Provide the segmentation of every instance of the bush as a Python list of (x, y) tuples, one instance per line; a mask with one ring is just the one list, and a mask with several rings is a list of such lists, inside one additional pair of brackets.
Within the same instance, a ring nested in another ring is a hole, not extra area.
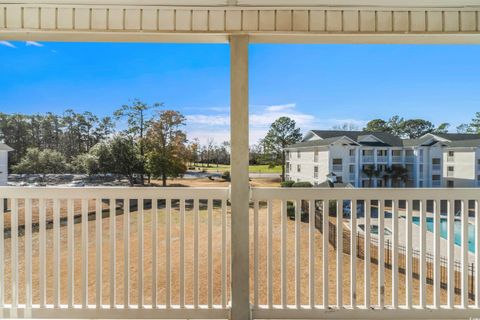
[(226, 172), (223, 172), (221, 177), (223, 177), (221, 178), (227, 181), (230, 181), (231, 180), (230, 173), (229, 171), (225, 171)]
[(295, 182), (290, 180), (288, 181), (284, 181), (280, 183), (281, 187), (284, 187), (288, 188), (292, 187)]
[(310, 188), (314, 186), (309, 182), (305, 181), (301, 181), (299, 182), (295, 182), (292, 186), (292, 187), (297, 188)]
[[(302, 200), (301, 204), (300, 213), (300, 220), (303, 222), (308, 222), (309, 220), (308, 202), (303, 200)], [(290, 201), (287, 201), (287, 215), (291, 220), (295, 220), (295, 207), (294, 202)]]

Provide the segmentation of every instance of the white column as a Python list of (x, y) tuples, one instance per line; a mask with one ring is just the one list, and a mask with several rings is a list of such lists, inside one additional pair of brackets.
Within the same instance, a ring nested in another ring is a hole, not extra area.
[(242, 35), (235, 35), (230, 37), (231, 62), (231, 112), (230, 116), (231, 122), (231, 221), (231, 299), (232, 306), (231, 313), (231, 320), (247, 320), (251, 318), (249, 295), (249, 174), (248, 170), (249, 160), (248, 78), (248, 36)]

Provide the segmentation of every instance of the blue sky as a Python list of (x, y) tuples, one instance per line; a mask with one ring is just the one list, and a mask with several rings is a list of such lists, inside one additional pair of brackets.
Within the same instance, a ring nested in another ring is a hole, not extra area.
[[(371, 118), (387, 118), (395, 114), (406, 117), (424, 118), (435, 123), (450, 122), (453, 130), (457, 124), (469, 121), (474, 113), (480, 110), (480, 46), (344, 45), (250, 45), (250, 76), (251, 143), (256, 142), (266, 131), (269, 123), (279, 116), (286, 115), (293, 117), (304, 131), (315, 128), (324, 129), (346, 122), (354, 123), (360, 127)], [(0, 112), (43, 113), (49, 111), (59, 113), (70, 107), (79, 112), (89, 110), (101, 115), (108, 115), (121, 105), (135, 98), (151, 103), (158, 101), (187, 115), (189, 138), (198, 137), (204, 141), (210, 137), (219, 142), (228, 138), (229, 74), (229, 50), (228, 45), (73, 43), (0, 42)]]

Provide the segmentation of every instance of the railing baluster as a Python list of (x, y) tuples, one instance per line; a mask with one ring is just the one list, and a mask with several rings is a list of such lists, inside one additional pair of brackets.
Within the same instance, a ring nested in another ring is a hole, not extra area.
[(365, 213), (364, 218), (364, 304), (366, 309), (370, 309), (370, 301), (371, 281), (370, 266), (371, 262), (370, 255), (370, 243), (371, 239), (370, 235), (371, 231), (370, 223), (371, 217), (371, 200), (364, 200), (365, 205), (364, 210)]
[(329, 308), (329, 273), (328, 266), (329, 232), (329, 199), (324, 199), (323, 202), (322, 220), (323, 226), (322, 231), (323, 235), (322, 244), (323, 255), (322, 259), (323, 265), (323, 308)]
[(89, 208), (88, 207), (88, 199), (82, 199), (82, 308), (86, 308), (88, 304), (88, 212)]
[(405, 221), (406, 225), (406, 308), (411, 310), (412, 304), (412, 253), (413, 255), (412, 246), (412, 217), (413, 203), (411, 199), (406, 202), (406, 217)]
[(427, 229), (426, 222), (426, 201), (421, 199), (420, 204), (420, 227), (421, 231), (420, 252), (420, 289), (419, 287), (420, 293), (420, 307), (425, 310), (426, 307), (426, 285), (427, 287), (426, 278), (427, 267), (426, 260)]
[(68, 281), (67, 285), (68, 289), (67, 288), (68, 294), (68, 307), (73, 309), (74, 301), (74, 281), (75, 277), (74, 272), (74, 227), (75, 222), (74, 219), (74, 200), (70, 198), (67, 201), (67, 221), (68, 225), (67, 230), (67, 246), (68, 254), (67, 267), (68, 271), (67, 277)]
[(385, 251), (384, 238), (385, 231), (384, 206), (384, 199), (378, 201), (378, 304), (380, 308), (384, 308), (385, 300), (385, 275), (384, 277), (385, 270), (384, 255)]
[(440, 227), (440, 218), (441, 204), (440, 200), (435, 200), (434, 203), (434, 264), (433, 262), (434, 270), (434, 308), (439, 308), (440, 306), (441, 273), (440, 264), (441, 260), (440, 243), (440, 236), (441, 232)]
[(213, 248), (213, 244), (212, 240), (213, 228), (212, 224), (213, 222), (212, 212), (213, 208), (213, 203), (212, 199), (208, 199), (207, 203), (208, 213), (208, 307), (212, 309), (213, 303)]
[[(26, 307), (29, 311), (32, 307), (32, 199), (28, 198), (30, 199), (25, 199), (25, 285), (26, 303)], [(3, 231), (0, 237), (4, 238), (3, 237)], [(3, 215), (3, 212), (0, 212), (0, 215)], [(3, 260), (0, 260), (0, 263), (3, 263)]]
[(14, 318), (16, 317), (16, 310), (18, 306), (18, 243), (18, 199), (13, 197), (11, 207), (11, 273), (12, 289), (11, 293), (12, 297), (11, 299), (12, 303), (12, 310), (11, 317)]
[(46, 306), (46, 206), (45, 199), (41, 198), (39, 201), (39, 261), (40, 259), (39, 268), (39, 287), (40, 307), (43, 308)]
[(350, 223), (350, 244), (351, 242), (350, 249), (350, 291), (351, 307), (356, 308), (357, 291), (356, 286), (356, 274), (357, 244), (357, 200), (352, 200), (350, 206), (351, 204)]
[(123, 230), (124, 252), (124, 308), (130, 308), (130, 295), (129, 297), (130, 291), (130, 213), (131, 199), (123, 199), (124, 210), (123, 223)]
[(254, 205), (254, 249), (254, 303), (254, 307), (257, 308), (259, 304), (259, 280), (258, 271), (259, 265), (258, 267), (259, 253), (259, 229), (258, 231), (259, 223), (259, 202), (255, 200)]
[(103, 263), (102, 258), (102, 252), (103, 248), (102, 241), (102, 223), (103, 219), (102, 214), (102, 199), (96, 197), (95, 202), (95, 211), (96, 215), (95, 219), (96, 229), (96, 283), (95, 281), (96, 289), (96, 308), (101, 308), (102, 304), (102, 288), (103, 284), (102, 275), (103, 268), (102, 267)]
[(137, 210), (138, 214), (137, 225), (138, 230), (137, 231), (137, 249), (138, 253), (137, 262), (137, 280), (138, 308), (143, 308), (143, 269), (144, 265), (143, 261), (144, 249), (143, 251), (144, 243), (144, 235), (143, 237), (144, 229), (143, 231), (144, 225), (144, 200), (145, 199), (141, 198), (137, 200)]
[[(5, 257), (4, 250), (5, 252), (4, 245), (4, 236), (0, 236), (0, 308), (4, 308), (5, 296), (5, 275), (4, 277), (5, 270), (4, 265)], [(4, 232), (4, 217), (5, 211), (4, 202), (7, 200), (4, 198), (0, 198), (0, 229), (3, 234)]]
[(227, 303), (227, 253), (228, 255), (227, 248), (227, 207), (226, 200), (222, 199), (221, 223), (222, 225), (222, 245), (221, 260), (222, 258), (221, 265), (222, 270), (221, 273), (221, 283), (222, 307), (226, 309)]
[(166, 231), (165, 235), (166, 241), (165, 253), (166, 261), (166, 270), (165, 274), (166, 280), (166, 307), (169, 308), (171, 307), (171, 257), (170, 253), (171, 249), (171, 199), (166, 199), (166, 206), (165, 225)]
[(179, 285), (180, 297), (180, 307), (183, 308), (185, 307), (185, 278), (184, 274), (185, 264), (185, 236), (184, 238), (185, 230), (185, 199), (181, 199), (180, 202), (180, 253), (179, 251), (180, 257), (179, 262), (180, 266), (179, 279), (180, 287)]
[(449, 207), (447, 221), (448, 228), (447, 235), (448, 240), (447, 253), (448, 258), (447, 269), (448, 274), (447, 303), (448, 308), (454, 308), (455, 287), (455, 281), (454, 277), (455, 273), (454, 266), (454, 230), (455, 208), (455, 200), (449, 200)]
[(268, 291), (267, 295), (268, 299), (268, 307), (271, 308), (273, 307), (273, 244), (272, 235), (273, 231), (272, 220), (272, 203), (270, 199), (267, 203), (267, 285)]
[(301, 243), (300, 242), (300, 234), (301, 212), (301, 200), (297, 199), (295, 205), (295, 300), (296, 308), (299, 309), (301, 305), (301, 278), (300, 254), (301, 256), (300, 247)]
[(463, 308), (468, 308), (468, 274), (469, 276), (468, 267), (469, 262), (468, 243), (468, 218), (469, 204), (468, 200), (461, 200), (461, 247), (461, 264), (462, 268), (461, 277), (461, 303)]
[(109, 283), (110, 287), (110, 308), (115, 308), (116, 304), (116, 199), (110, 197), (109, 204), (109, 241), (110, 241), (109, 245), (110, 255), (109, 259), (110, 265), (110, 279)]
[(158, 238), (157, 234), (158, 222), (158, 199), (156, 198), (151, 200), (152, 202), (151, 208), (152, 218), (152, 263), (151, 267), (152, 269), (152, 307), (157, 309), (157, 248)]
[(336, 272), (337, 298), (337, 308), (343, 308), (343, 210), (344, 206), (343, 204), (343, 200), (336, 200), (336, 216), (337, 214), (336, 221), (336, 246), (337, 244), (336, 252), (337, 268)]
[(399, 240), (398, 231), (398, 206), (399, 204), (397, 200), (392, 200), (392, 209), (393, 213), (392, 218), (392, 307), (396, 309), (398, 306), (398, 287), (399, 277), (398, 270), (398, 244)]
[(287, 252), (286, 248), (287, 244), (287, 204), (286, 200), (282, 200), (281, 209), (281, 303), (283, 308), (286, 308), (287, 304), (287, 288), (288, 290), (287, 283)]
[(194, 198), (194, 265), (193, 269), (194, 283), (194, 288), (193, 292), (194, 296), (194, 307), (198, 309), (199, 303), (199, 278), (198, 280), (199, 272), (199, 261), (198, 263), (199, 257), (198, 253), (199, 247), (199, 200)]
[(60, 306), (60, 206), (59, 199), (54, 199), (53, 206), (53, 222), (54, 240), (53, 244), (54, 258), (53, 264), (54, 284), (54, 307), (57, 308)]
[(310, 308), (314, 309), (315, 305), (315, 213), (314, 200), (310, 200), (309, 203), (309, 300)]

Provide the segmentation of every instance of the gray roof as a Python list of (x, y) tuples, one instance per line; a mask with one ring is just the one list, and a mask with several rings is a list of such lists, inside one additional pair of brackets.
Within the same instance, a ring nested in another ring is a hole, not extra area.
[(3, 143), (0, 143), (0, 151), (13, 151), (14, 149), (7, 145)]
[[(312, 130), (313, 133), (321, 138), (316, 140), (304, 141), (296, 144), (290, 145), (286, 148), (326, 146), (337, 141), (343, 137), (347, 137), (359, 144), (365, 146), (386, 146), (411, 147), (423, 145), (433, 138), (428, 134), (416, 139), (402, 139), (399, 137), (387, 132), (350, 131), (332, 130)], [(448, 133), (433, 133), (433, 135), (447, 140), (443, 144), (449, 147), (480, 147), (480, 134)], [(375, 142), (359, 141), (363, 138), (370, 135), (375, 137), (382, 142)]]

